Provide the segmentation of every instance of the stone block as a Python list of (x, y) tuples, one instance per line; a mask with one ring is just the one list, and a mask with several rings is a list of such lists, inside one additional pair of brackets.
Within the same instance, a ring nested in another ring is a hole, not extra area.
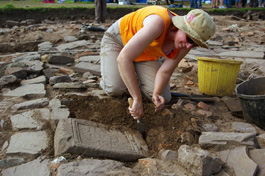
[(202, 134), (199, 138), (199, 144), (200, 146), (205, 148), (217, 146), (238, 145), (246, 145), (255, 147), (259, 147), (258, 146), (257, 140), (255, 134), (251, 133), (242, 133), (224, 132), (202, 132)]
[(134, 161), (142, 157), (146, 157), (148, 153), (148, 149), (147, 145), (143, 139), (138, 131), (132, 131), (126, 128), (121, 131), (102, 124), (95, 123), (91, 121), (84, 120), (78, 119), (64, 119), (59, 121), (55, 134), (54, 141), (55, 156), (61, 155), (65, 153), (80, 154), (90, 157), (101, 157), (119, 160), (126, 161)]
[(178, 153), (178, 160), (181, 165), (187, 169), (192, 173), (196, 175), (209, 176), (211, 176), (221, 171), (223, 163), (220, 159), (213, 156), (207, 151), (201, 149), (196, 147), (192, 147), (185, 145), (183, 145), (179, 148)]

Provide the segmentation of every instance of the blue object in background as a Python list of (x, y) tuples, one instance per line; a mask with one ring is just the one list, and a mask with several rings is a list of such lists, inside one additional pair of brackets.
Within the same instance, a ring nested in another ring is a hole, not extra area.
[(146, 3), (147, 0), (136, 0), (136, 3)]

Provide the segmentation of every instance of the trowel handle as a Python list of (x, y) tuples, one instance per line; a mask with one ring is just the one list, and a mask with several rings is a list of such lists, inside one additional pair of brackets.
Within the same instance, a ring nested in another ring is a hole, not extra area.
[(133, 104), (133, 99), (132, 98), (128, 98), (128, 102), (131, 109)]

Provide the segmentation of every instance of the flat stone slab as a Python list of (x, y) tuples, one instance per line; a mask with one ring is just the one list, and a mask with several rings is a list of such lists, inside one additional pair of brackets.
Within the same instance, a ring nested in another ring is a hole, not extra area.
[(21, 85), (34, 84), (40, 84), (38, 83), (46, 84), (46, 80), (45, 76), (40, 76), (32, 79), (24, 80), (21, 81)]
[(47, 98), (39, 98), (41, 99), (37, 99), (24, 102), (16, 104), (13, 105), (12, 108), (13, 109), (21, 110), (22, 109), (40, 108), (42, 108), (48, 105), (49, 103), (49, 99)]
[(3, 96), (19, 97), (23, 97), (26, 96), (31, 98), (36, 97), (37, 99), (37, 97), (41, 98), (39, 97), (44, 97), (46, 95), (46, 91), (44, 85), (45, 84), (32, 84), (28, 85), (24, 85), (17, 88), (13, 90), (9, 91), (5, 93), (3, 93)]
[(99, 63), (100, 61), (100, 55), (92, 55), (90, 56), (84, 56), (79, 58), (79, 62), (86, 62), (95, 63)]
[(37, 159), (22, 165), (5, 169), (2, 172), (2, 176), (49, 176), (51, 175), (49, 169), (49, 161), (48, 159), (44, 159), (39, 157)]
[(82, 73), (89, 72), (93, 74), (93, 75), (100, 76), (101, 73), (100, 66), (101, 65), (97, 64), (86, 62), (80, 62), (76, 64), (74, 68), (74, 71), (77, 72)]
[(264, 176), (265, 174), (265, 148), (261, 149), (256, 149), (250, 150), (249, 155), (252, 160), (257, 164), (258, 164), (258, 169), (257, 176)]
[(124, 161), (134, 161), (140, 158), (147, 156), (148, 152), (148, 147), (138, 131), (125, 131), (128, 129), (123, 129), (123, 131), (117, 130), (105, 125), (96, 123), (91, 121), (70, 118), (66, 119), (60, 120), (56, 129), (54, 140), (55, 156), (61, 155), (65, 153), (81, 154), (85, 155), (89, 157), (101, 157), (119, 160)]
[(41, 151), (42, 150), (47, 148), (48, 144), (48, 137), (45, 131), (39, 131), (37, 132), (24, 132), (16, 133), (13, 135), (11, 137), (9, 145), (7, 149), (6, 155), (10, 156), (13, 155), (21, 155), (21, 154), (30, 156), (34, 157), (40, 153)]
[(258, 146), (255, 134), (251, 133), (243, 133), (225, 132), (202, 132), (202, 134), (199, 138), (199, 145), (200, 145), (205, 148), (210, 147), (212, 147), (220, 145), (245, 145), (252, 146), (257, 148)]
[(50, 117), (50, 110), (46, 108), (42, 108), (44, 109), (36, 109), (32, 110), (19, 114), (17, 114), (10, 117), (11, 121), (13, 129), (13, 130), (32, 129), (41, 130), (45, 124), (45, 122), (47, 123)]
[(219, 153), (220, 156), (223, 161), (230, 167), (234, 169), (235, 173), (236, 176), (241, 176), (245, 175), (248, 176), (252, 175), (255, 176), (258, 168), (257, 164), (250, 159), (248, 155), (247, 147), (245, 146), (240, 146), (242, 147), (238, 147), (232, 150), (226, 150)]
[[(131, 175), (132, 173), (129, 168), (124, 167), (124, 165), (122, 162), (111, 160), (106, 160), (88, 159), (82, 159), (84, 160), (71, 162), (64, 164), (59, 165), (57, 176), (76, 175), (76, 176), (81, 175), (83, 176), (88, 175), (86, 176), (92, 175), (96, 176), (103, 175), (116, 175), (115, 172), (119, 171), (118, 173), (122, 175)], [(124, 169), (124, 171), (121, 170)]]
[(223, 52), (219, 54), (217, 54), (218, 56), (225, 57), (232, 57), (247, 58), (254, 58), (263, 59), (264, 55), (264, 53), (263, 52), (247, 51), (230, 51), (226, 52)]
[(56, 47), (57, 50), (58, 48), (58, 51), (69, 50), (78, 48), (83, 47), (85, 47), (91, 44), (91, 42), (89, 41), (83, 40), (79, 40), (81, 41), (76, 41), (68, 43), (62, 44)]

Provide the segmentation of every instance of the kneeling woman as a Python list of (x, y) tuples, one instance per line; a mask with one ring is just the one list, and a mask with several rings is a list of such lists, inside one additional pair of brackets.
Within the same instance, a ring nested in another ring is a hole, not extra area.
[[(213, 19), (204, 11), (199, 9), (191, 10), (186, 16), (179, 16), (165, 8), (158, 6), (149, 6), (126, 15), (114, 23), (104, 34), (101, 44), (101, 72), (102, 78), (100, 84), (107, 94), (114, 96), (122, 95), (127, 88), (134, 101), (132, 108), (129, 108), (131, 114), (134, 119), (139, 119), (143, 114), (143, 109), (142, 94), (154, 102), (156, 106), (156, 110), (162, 109), (165, 103), (169, 102), (171, 98), (169, 82), (171, 76), (180, 61), (193, 47), (198, 46), (207, 48), (206, 41), (214, 35), (216, 28)], [(166, 58), (162, 65), (159, 59), (161, 56)]]

